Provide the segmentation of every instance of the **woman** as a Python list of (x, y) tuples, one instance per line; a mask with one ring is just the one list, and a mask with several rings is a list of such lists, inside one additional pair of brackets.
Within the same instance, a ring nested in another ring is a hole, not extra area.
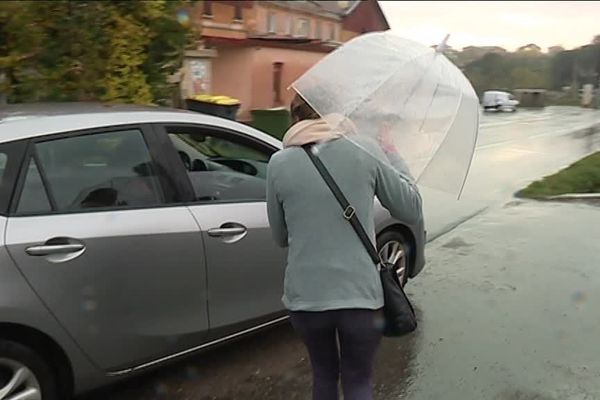
[[(288, 260), (285, 277), (283, 302), (290, 313), (291, 322), (307, 347), (313, 370), (313, 400), (338, 400), (338, 381), (340, 375), (345, 400), (372, 400), (371, 376), (373, 360), (381, 338), (381, 309), (383, 305), (383, 293), (377, 270), (353, 229), (343, 217), (338, 203), (301, 146), (310, 143), (318, 143), (318, 155), (355, 209), (360, 221), (375, 241), (373, 207), (375, 194), (394, 217), (407, 223), (414, 223), (421, 215), (421, 199), (415, 186), (406, 178), (384, 163), (385, 155), (374, 157), (329, 128), (328, 124), (300, 97), (296, 96), (291, 107), (293, 125), (283, 137), (284, 149), (273, 156), (269, 164), (267, 182), (268, 215), (274, 237), (280, 246), (289, 247)], [(376, 145), (366, 142), (360, 145), (381, 152)]]

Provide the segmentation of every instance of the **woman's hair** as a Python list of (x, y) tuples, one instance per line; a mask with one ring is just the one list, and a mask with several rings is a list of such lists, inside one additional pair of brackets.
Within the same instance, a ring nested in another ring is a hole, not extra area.
[(292, 101), (290, 109), (292, 119), (293, 123), (304, 120), (317, 119), (321, 118), (319, 114), (299, 95), (297, 93)]

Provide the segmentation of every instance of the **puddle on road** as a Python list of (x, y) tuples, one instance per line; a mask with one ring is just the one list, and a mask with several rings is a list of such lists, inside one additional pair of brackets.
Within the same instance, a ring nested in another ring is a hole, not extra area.
[(572, 135), (575, 139), (582, 140), (584, 141), (584, 148), (587, 153), (591, 153), (600, 149), (600, 124), (597, 124), (590, 127), (573, 132)]
[(453, 249), (457, 249), (467, 247), (471, 247), (472, 245), (463, 240), (463, 239), (459, 237), (455, 237), (450, 240), (441, 246), (444, 248)]

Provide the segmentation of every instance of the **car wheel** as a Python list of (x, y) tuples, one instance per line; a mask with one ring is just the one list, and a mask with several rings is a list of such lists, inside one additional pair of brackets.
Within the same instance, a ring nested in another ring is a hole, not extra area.
[(29, 348), (18, 343), (4, 340), (0, 340), (0, 400), (58, 400), (56, 381), (48, 365), (33, 351)]
[(410, 248), (409, 243), (403, 235), (397, 231), (391, 230), (383, 233), (377, 238), (377, 246), (381, 259), (386, 262), (394, 265), (397, 274), (400, 282), (405, 285), (408, 279), (409, 258)]

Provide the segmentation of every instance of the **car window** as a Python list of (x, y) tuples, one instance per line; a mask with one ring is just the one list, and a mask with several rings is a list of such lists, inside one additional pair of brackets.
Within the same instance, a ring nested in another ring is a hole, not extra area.
[(0, 152), (0, 185), (2, 185), (4, 181), (4, 177), (7, 165), (8, 157), (8, 155), (4, 152)]
[(128, 130), (115, 132), (92, 134), (53, 140), (37, 143), (35, 149), (39, 162), (36, 168), (30, 166), (17, 211), (32, 212), (31, 205), (41, 206), (32, 197), (40, 196), (42, 186), (40, 173), (44, 175), (50, 197), (49, 202), (59, 211), (73, 211), (96, 208), (136, 207), (157, 205), (162, 202), (161, 192), (148, 149), (140, 131), (136, 130)]
[[(7, 184), (6, 180), (6, 176), (8, 160), (8, 155), (6, 151), (7, 150), (0, 149), (0, 188), (4, 188)], [(2, 204), (0, 208), (5, 209), (7, 205), (6, 204)]]
[(262, 148), (242, 141), (234, 136), (212, 135), (198, 132), (190, 133), (182, 133), (180, 128), (176, 132), (168, 131), (171, 140), (179, 155), (180, 160), (187, 171), (195, 193), (196, 200), (202, 202), (264, 201), (266, 192), (266, 175), (268, 162), (273, 151), (267, 148)]
[(11, 200), (18, 175), (27, 145), (26, 141), (17, 141), (15, 142), (4, 143), (0, 144), (0, 214), (4, 215), (8, 211), (10, 200)]
[(52, 210), (51, 204), (48, 197), (38, 168), (33, 158), (31, 157), (21, 196), (17, 209), (17, 213), (21, 214), (26, 213), (48, 212)]

